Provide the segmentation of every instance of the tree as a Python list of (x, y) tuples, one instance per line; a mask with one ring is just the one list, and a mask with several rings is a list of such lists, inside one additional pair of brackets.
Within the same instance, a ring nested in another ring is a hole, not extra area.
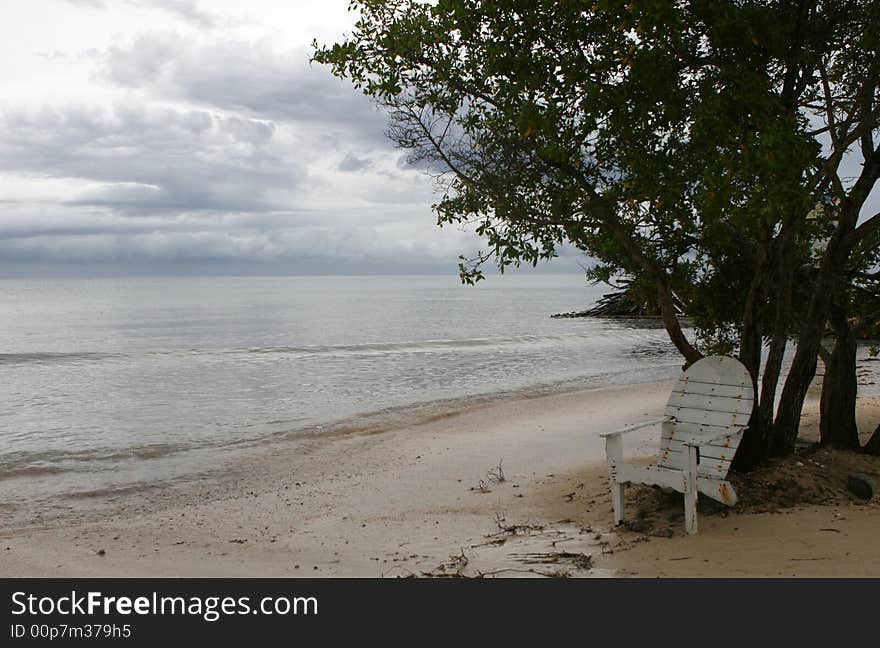
[[(819, 264), (818, 276), (808, 303), (807, 313), (798, 333), (798, 345), (789, 375), (784, 387), (774, 427), (774, 449), (778, 454), (791, 451), (797, 434), (797, 424), (810, 378), (814, 374), (825, 321), (830, 316), (839, 323), (840, 315), (834, 312), (834, 299), (844, 292), (847, 273), (877, 246), (877, 232), (880, 227), (880, 213), (869, 216), (861, 214), (867, 198), (880, 176), (880, 145), (875, 141), (880, 115), (878, 88), (880, 76), (880, 6), (876, 1), (836, 6), (851, 13), (845, 18), (834, 48), (821, 57), (812, 76), (817, 81), (803, 93), (802, 107), (823, 121), (814, 133), (826, 136), (827, 152), (813, 176), (813, 185), (835, 197), (830, 237)], [(854, 179), (846, 178), (841, 165), (855, 157), (861, 157), (861, 170)], [(836, 376), (850, 382), (848, 367)], [(840, 326), (836, 326), (840, 335), (847, 336)]]
[[(878, 338), (880, 319), (880, 274), (857, 267), (848, 278), (849, 284), (846, 291), (841, 291), (831, 303), (829, 322), (835, 336), (835, 344), (830, 352), (820, 350), (820, 355), (826, 365), (820, 404), (820, 442), (841, 449), (855, 450), (861, 448), (856, 421), (856, 401), (857, 387), (856, 364), (857, 343), (860, 337)], [(864, 268), (876, 268), (878, 264), (876, 246), (869, 246), (875, 249), (874, 253), (856, 258)], [(871, 449), (870, 443), (866, 448)]]
[[(443, 196), (435, 206), (439, 224), (472, 223), (489, 250), (459, 265), (464, 282), (481, 280), (481, 264), (493, 258), (500, 268), (552, 258), (561, 242), (568, 241), (597, 260), (594, 277), (625, 275), (654, 290), (669, 338), (689, 364), (708, 351), (736, 352), (751, 372), (759, 398), (737, 460), (741, 467), (792, 449), (806, 390), (814, 375), (825, 319), (854, 251), (880, 227), (880, 214), (858, 224), (859, 212), (878, 175), (880, 159), (872, 137), (878, 126), (877, 2), (864, 0), (784, 2), (715, 0), (622, 2), (478, 0), (369, 0), (351, 3), (361, 14), (352, 36), (333, 47), (316, 47), (315, 58), (377, 100), (390, 114), (389, 136), (435, 173)], [(824, 226), (807, 218), (818, 198), (833, 194), (841, 205), (804, 312), (798, 318), (796, 272), (812, 264), (813, 244), (825, 236)], [(775, 422), (773, 408), (787, 342), (795, 331), (799, 341)], [(856, 142), (866, 160), (857, 182), (845, 184), (838, 172)], [(697, 340), (686, 338), (677, 315), (672, 293), (682, 296), (698, 327)], [(762, 355), (763, 340), (770, 341), (765, 360)]]

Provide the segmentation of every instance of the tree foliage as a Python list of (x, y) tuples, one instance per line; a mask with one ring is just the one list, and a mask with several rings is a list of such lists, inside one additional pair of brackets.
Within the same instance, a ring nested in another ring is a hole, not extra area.
[[(846, 273), (876, 250), (880, 216), (859, 220), (860, 209), (880, 173), (880, 155), (874, 139), (880, 121), (878, 35), (880, 13), (877, 0), (809, 1), (690, 0), (598, 1), (566, 0), (366, 0), (351, 3), (361, 16), (350, 38), (329, 47), (316, 46), (314, 58), (350, 80), (389, 111), (389, 137), (434, 173), (443, 192), (435, 207), (439, 225), (470, 223), (489, 248), (459, 266), (464, 282), (481, 280), (481, 264), (493, 258), (500, 268), (553, 258), (562, 242), (571, 243), (595, 259), (594, 278), (626, 275), (654, 291), (670, 338), (689, 363), (707, 352), (737, 353), (754, 376), (761, 395), (744, 449), (753, 459), (791, 449), (806, 388), (814, 371), (820, 330)], [(786, 342), (794, 332), (802, 337), (781, 415), (773, 426), (773, 406)], [(674, 292), (685, 300), (699, 332), (696, 342), (684, 336), (671, 297)], [(864, 162), (859, 178), (848, 181), (839, 170), (860, 152)], [(835, 208), (816, 219), (815, 204), (833, 195)], [(819, 268), (807, 287), (797, 277), (804, 267)], [(762, 341), (769, 342), (761, 385)]]

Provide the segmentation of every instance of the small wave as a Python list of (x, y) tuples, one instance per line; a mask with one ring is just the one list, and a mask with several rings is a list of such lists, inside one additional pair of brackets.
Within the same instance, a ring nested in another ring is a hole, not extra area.
[(113, 358), (117, 358), (125, 354), (120, 353), (98, 352), (25, 352), (23, 353), (0, 353), (0, 365), (7, 364), (51, 364), (67, 362), (92, 361), (96, 361)]
[[(22, 451), (0, 455), (0, 481), (21, 477), (35, 477), (66, 473), (85, 473), (108, 470), (112, 472), (125, 462), (163, 459), (183, 453), (202, 451), (217, 451), (241, 449), (257, 445), (286, 434), (294, 435), (306, 426), (288, 428), (283, 432), (269, 429), (258, 435), (236, 438), (223, 438), (183, 443), (160, 443), (119, 448), (97, 448), (86, 450)], [(302, 420), (294, 418), (269, 421), (266, 425), (291, 423)]]
[(623, 353), (623, 357), (638, 358), (670, 358), (677, 357), (678, 351), (668, 345), (658, 344), (649, 345), (640, 345), (632, 348)]
[(335, 355), (339, 354), (362, 355), (378, 355), (396, 353), (414, 353), (492, 347), (545, 344), (545, 343), (573, 341), (585, 339), (589, 336), (575, 334), (567, 336), (536, 336), (532, 335), (508, 337), (439, 340), (333, 345), (322, 345), (295, 347), (291, 346), (263, 347), (232, 351), (232, 353), (298, 355)]
[(91, 450), (69, 451), (17, 452), (5, 456), (0, 462), (0, 480), (18, 477), (32, 477), (53, 474), (96, 470), (96, 464), (113, 464), (127, 460), (142, 460), (162, 458), (186, 450), (193, 449), (195, 446), (179, 444), (153, 444), (116, 449), (98, 448)]
[(9, 479), (19, 477), (40, 477), (68, 472), (65, 468), (58, 466), (32, 465), (22, 465), (11, 467), (4, 467), (0, 468), (0, 480), (5, 479)]
[(378, 355), (402, 353), (427, 353), (439, 351), (447, 351), (512, 347), (536, 347), (560, 344), (576, 344), (610, 338), (623, 340), (640, 339), (652, 339), (652, 335), (634, 335), (630, 332), (608, 330), (555, 335), (527, 335), (504, 337), (497, 337), (375, 343), (307, 346), (282, 346), (260, 347), (223, 351), (201, 350), (190, 350), (194, 354), (223, 354), (278, 355), (307, 356), (320, 355)]
[(130, 484), (81, 489), (59, 494), (58, 497), (71, 500), (109, 498), (161, 489), (166, 485), (164, 481), (156, 481), (154, 482), (136, 482)]
[(625, 342), (636, 340), (640, 342), (653, 342), (657, 335), (654, 330), (623, 327), (550, 335), (522, 335), (518, 336), (365, 343), (353, 344), (251, 347), (247, 348), (200, 348), (134, 351), (29, 352), (0, 354), (0, 365), (93, 362), (138, 358), (235, 356), (266, 357), (275, 356), (297, 358), (320, 356), (363, 356), (501, 349), (509, 347), (536, 348), (557, 345), (570, 345), (611, 340)]

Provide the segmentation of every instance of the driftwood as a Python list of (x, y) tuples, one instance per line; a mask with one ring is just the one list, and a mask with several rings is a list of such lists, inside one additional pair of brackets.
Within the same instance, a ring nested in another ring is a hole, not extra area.
[[(659, 306), (646, 300), (634, 298), (629, 289), (604, 294), (591, 309), (585, 311), (553, 314), (552, 318), (603, 317), (640, 318), (656, 318), (661, 316)], [(685, 315), (682, 301), (673, 292), (673, 302), (677, 315), (681, 316)]]

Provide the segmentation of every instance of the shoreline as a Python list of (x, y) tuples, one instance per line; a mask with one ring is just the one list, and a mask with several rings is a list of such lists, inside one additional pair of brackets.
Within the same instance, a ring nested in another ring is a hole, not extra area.
[[(443, 398), (381, 408), (313, 423), (284, 432), (252, 438), (245, 438), (209, 446), (174, 449), (166, 452), (151, 447), (117, 450), (118, 462), (133, 458), (153, 474), (150, 478), (138, 480), (112, 479), (106, 484), (85, 485), (63, 484), (37, 499), (20, 498), (23, 490), (46, 492), (44, 479), (60, 480), (81, 475), (81, 471), (41, 465), (13, 468), (0, 475), (0, 494), (5, 490), (9, 499), (18, 498), (21, 503), (14, 506), (0, 504), (0, 533), (6, 528), (32, 525), (37, 521), (32, 513), (35, 509), (40, 512), (38, 524), (52, 523), (55, 518), (65, 517), (68, 508), (76, 508), (76, 502), (88, 500), (106, 503), (119, 496), (165, 490), (175, 491), (196, 482), (223, 482), (226, 478), (217, 476), (217, 463), (221, 465), (220, 471), (234, 470), (250, 456), (258, 456), (278, 447), (302, 446), (308, 448), (318, 444), (331, 443), (352, 436), (374, 436), (419, 426), (479, 408), (562, 395), (587, 393), (598, 390), (654, 384), (665, 373), (672, 380), (679, 363), (662, 362), (652, 369), (646, 377), (642, 371), (629, 369), (592, 376), (580, 377), (467, 396)], [(108, 452), (99, 452), (98, 456), (105, 459)], [(129, 469), (138, 470), (137, 464)]]
[[(701, 515), (699, 535), (688, 537), (674, 524), (672, 537), (656, 538), (612, 526), (603, 444), (597, 434), (662, 413), (671, 381), (514, 398), (473, 405), (440, 416), (371, 434), (356, 433), (295, 443), (279, 442), (228, 462), (219, 481), (197, 479), (117, 497), (116, 509), (98, 520), (87, 512), (98, 501), (82, 501), (86, 512), (48, 523), (0, 530), (0, 572), (7, 576), (318, 576), (383, 577), (421, 575), (573, 576), (880, 575), (880, 560), (861, 554), (880, 523), (880, 504), (789, 508), (779, 514)], [(652, 455), (657, 441), (649, 430), (630, 442), (627, 452), (644, 457)], [(880, 420), (880, 399), (860, 399), (863, 421)], [(815, 404), (811, 402), (804, 421), (805, 431), (815, 423)], [(803, 555), (780, 555), (800, 548)], [(838, 533), (817, 530), (834, 526)]]

